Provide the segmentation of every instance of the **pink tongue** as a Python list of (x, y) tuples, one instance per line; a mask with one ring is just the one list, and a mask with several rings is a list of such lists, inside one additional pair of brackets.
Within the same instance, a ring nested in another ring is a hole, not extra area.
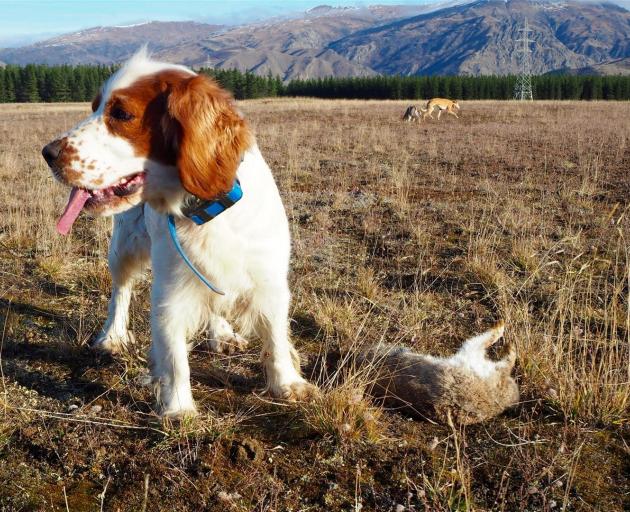
[(90, 193), (86, 190), (75, 187), (73, 187), (71, 191), (69, 199), (64, 211), (58, 221), (56, 226), (58, 233), (64, 235), (68, 234), (74, 222), (79, 215), (85, 203), (90, 197)]

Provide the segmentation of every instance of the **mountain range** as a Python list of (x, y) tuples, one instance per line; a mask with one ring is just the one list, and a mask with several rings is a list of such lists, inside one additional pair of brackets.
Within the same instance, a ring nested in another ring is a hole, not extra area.
[(428, 5), (374, 6), (359, 8), (320, 6), (296, 16), (270, 19), (235, 27), (192, 22), (152, 22), (118, 27), (97, 27), (57, 37), (23, 47), (0, 49), (0, 61), (10, 64), (42, 63), (51, 64), (110, 64), (125, 60), (145, 43), (157, 58), (196, 67), (207, 66), (276, 75), (286, 80), (330, 76), (369, 76), (377, 74), (425, 75), (446, 74), (508, 74), (518, 72), (522, 56), (520, 39), (525, 18), (530, 26), (532, 72), (538, 74), (553, 72), (604, 74), (630, 74), (630, 11), (616, 4), (609, 3), (544, 0), (478, 0)]

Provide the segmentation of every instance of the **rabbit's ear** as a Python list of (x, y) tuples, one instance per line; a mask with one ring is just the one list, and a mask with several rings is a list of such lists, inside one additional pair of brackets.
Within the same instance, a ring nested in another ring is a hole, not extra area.
[(489, 332), (493, 333), (492, 334), (492, 340), (489, 344), (488, 346), (492, 345), (493, 344), (502, 337), (504, 336), (505, 328), (505, 324), (504, 320), (499, 320), (495, 325)]
[(515, 364), (516, 358), (516, 348), (514, 344), (510, 343), (507, 355), (497, 362), (497, 366), (501, 369), (505, 369), (508, 375), (510, 374)]
[(494, 363), (496, 368), (499, 372), (503, 373), (509, 377), (516, 362), (516, 348), (512, 342), (508, 346), (508, 352), (505, 356)]

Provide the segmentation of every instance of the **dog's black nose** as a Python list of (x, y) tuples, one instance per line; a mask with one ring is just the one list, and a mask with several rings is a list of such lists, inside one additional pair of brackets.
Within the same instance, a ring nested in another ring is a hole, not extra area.
[(52, 164), (59, 156), (61, 152), (62, 148), (62, 144), (60, 140), (55, 140), (44, 147), (42, 151), (42, 155), (48, 164)]

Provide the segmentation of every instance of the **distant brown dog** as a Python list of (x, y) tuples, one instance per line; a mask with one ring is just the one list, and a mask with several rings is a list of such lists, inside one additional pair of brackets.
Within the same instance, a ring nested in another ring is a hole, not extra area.
[(426, 119), (427, 116), (433, 119), (432, 113), (436, 108), (438, 111), (438, 116), (437, 120), (439, 121), (442, 112), (445, 111), (449, 114), (454, 115), (457, 119), (458, 116), (454, 109), (460, 110), (458, 100), (452, 100), (441, 98), (433, 98), (427, 102), (425, 108), (420, 110), (423, 112), (422, 120)]
[(482, 334), (467, 340), (456, 354), (446, 359), (413, 352), (403, 347), (382, 346), (372, 349), (363, 359), (364, 363), (369, 361), (377, 367), (375, 384), (371, 392), (390, 406), (403, 408), (418, 416), (436, 419), (441, 422), (448, 422), (449, 414), (455, 423), (472, 424), (494, 417), (519, 401), (519, 388), (511, 374), (516, 358), (515, 348), (510, 346), (508, 354), (498, 362), (486, 358), (486, 349), (503, 336), (504, 327), (502, 323)]

